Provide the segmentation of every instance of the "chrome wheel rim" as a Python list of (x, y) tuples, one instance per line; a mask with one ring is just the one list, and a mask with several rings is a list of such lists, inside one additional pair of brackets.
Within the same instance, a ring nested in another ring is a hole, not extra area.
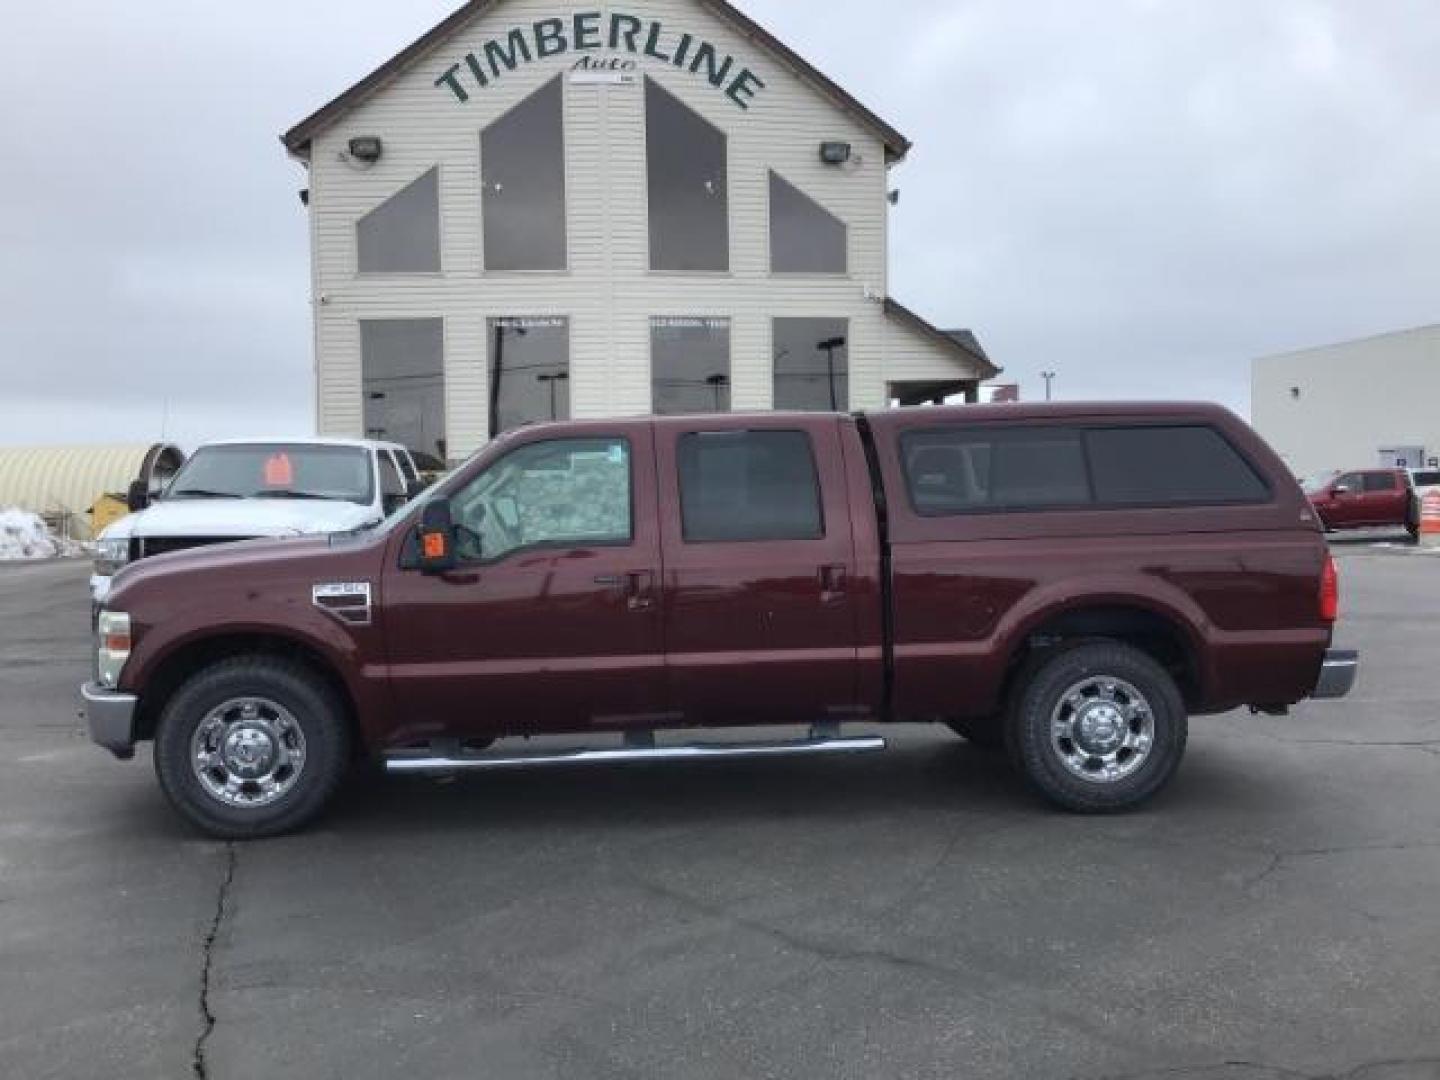
[(245, 697), (229, 700), (210, 711), (198, 725), (191, 741), (191, 763), (195, 775), (208, 795), (228, 807), (257, 808), (274, 803), (293, 789), (303, 772), (306, 758), (305, 736), (293, 713), (282, 705), (266, 698)]
[(1155, 724), (1153, 710), (1144, 695), (1130, 683), (1110, 676), (1096, 675), (1077, 681), (1062, 694), (1051, 715), (1050, 740), (1052, 748), (1067, 771), (1078, 778), (1095, 783), (1114, 783), (1133, 775), (1149, 757), (1154, 743)]

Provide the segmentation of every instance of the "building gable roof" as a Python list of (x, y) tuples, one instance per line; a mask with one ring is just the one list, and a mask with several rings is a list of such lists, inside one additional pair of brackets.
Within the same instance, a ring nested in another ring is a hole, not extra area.
[[(280, 137), (290, 154), (305, 157), (314, 137), (379, 90), (393, 78), (422, 60), (470, 21), (500, 6), (504, 0), (470, 0), (411, 44), (337, 97), (295, 125)], [(700, 5), (773, 54), (815, 89), (874, 133), (885, 144), (887, 160), (897, 161), (903, 158), (911, 147), (911, 142), (833, 81), (726, 0), (696, 0)]]
[(981, 380), (992, 379), (1003, 370), (992, 362), (970, 330), (946, 331), (940, 329), (913, 311), (892, 298), (885, 298), (884, 311), (887, 316), (940, 346), (952, 355), (963, 358), (976, 366)]

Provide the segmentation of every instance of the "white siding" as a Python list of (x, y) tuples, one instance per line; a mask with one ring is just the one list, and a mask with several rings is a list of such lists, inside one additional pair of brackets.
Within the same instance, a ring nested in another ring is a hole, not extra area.
[[(777, 315), (849, 318), (852, 407), (884, 406), (887, 354), (902, 355), (909, 370), (952, 377), (972, 375), (925, 338), (889, 325), (879, 301), (886, 291), (886, 167), (884, 146), (876, 136), (767, 52), (691, 0), (636, 0), (615, 9), (709, 40), (766, 83), (745, 112), (701, 76), (641, 57), (639, 68), (728, 134), (731, 271), (728, 275), (674, 275), (649, 272), (643, 81), (621, 86), (564, 84), (569, 271), (543, 274), (485, 273), (481, 248), (479, 132), (485, 124), (575, 63), (574, 51), (526, 64), (479, 89), (463, 104), (433, 82), (452, 64), (509, 28), (576, 11), (552, 0), (511, 0), (459, 32), (313, 140), (311, 172), (319, 429), (326, 434), (362, 434), (358, 319), (441, 316), (446, 320), (447, 426), (452, 457), (467, 454), (485, 440), (487, 420), (486, 317), (561, 314), (570, 319), (572, 408), (576, 417), (644, 413), (650, 408), (649, 320), (653, 316), (722, 316), (731, 319), (733, 408), (763, 408), (771, 405), (770, 318)], [(361, 215), (437, 163), (440, 167), (442, 274), (358, 276), (354, 224)], [(842, 276), (771, 276), (768, 266), (768, 172), (773, 168), (848, 224), (849, 274)], [(343, 150), (356, 134), (382, 137), (385, 155), (373, 168), (348, 161)], [(850, 164), (836, 169), (817, 160), (821, 140), (848, 140), (856, 153)]]
[(1254, 425), (1299, 476), (1310, 476), (1326, 470), (1380, 465), (1379, 448), (1393, 446), (1420, 446), (1428, 457), (1440, 457), (1440, 324), (1401, 332), (1262, 358), (1254, 362), (1252, 373), (1252, 416)]

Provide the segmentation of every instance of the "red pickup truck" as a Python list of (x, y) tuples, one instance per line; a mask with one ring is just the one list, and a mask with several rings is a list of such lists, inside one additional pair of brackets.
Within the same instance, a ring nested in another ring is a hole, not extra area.
[[(840, 414), (751, 414), (614, 420), (529, 426), (497, 439), (428, 494), (375, 528), (327, 538), (251, 542), (157, 557), (122, 570), (97, 618), (96, 678), (82, 689), (92, 738), (123, 758), (150, 739), (161, 787), (181, 814), (215, 837), (254, 837), (296, 828), (320, 812), (353, 761), (369, 757), (395, 772), (446, 772), (564, 763), (859, 751), (884, 747), (879, 735), (844, 733), (842, 724), (939, 721), (979, 743), (1002, 745), (1034, 788), (1062, 808), (1090, 812), (1126, 809), (1156, 793), (1178, 768), (1191, 715), (1248, 706), (1275, 713), (1304, 698), (1348, 693), (1359, 659), (1330, 648), (1338, 582), (1313, 510), (1278, 458), (1236, 417), (1211, 405), (1002, 405)], [(792, 741), (745, 737), (753, 725), (799, 725)], [(579, 746), (547, 747), (514, 736), (580, 735)], [(731, 729), (724, 741), (697, 740), (698, 729)]]
[(1384, 527), (1405, 528), (1415, 539), (1419, 529), (1419, 509), (1410, 474), (1406, 469), (1369, 469), (1342, 473), (1318, 485), (1308, 494), (1325, 530)]

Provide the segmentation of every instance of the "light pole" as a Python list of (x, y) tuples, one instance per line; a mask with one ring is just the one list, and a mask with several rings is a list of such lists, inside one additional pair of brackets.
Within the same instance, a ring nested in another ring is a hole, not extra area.
[(1048, 402), (1052, 400), (1052, 383), (1056, 376), (1056, 372), (1052, 371), (1041, 372), (1041, 376), (1045, 382), (1045, 400)]
[(536, 376), (536, 380), (543, 384), (548, 384), (549, 390), (550, 418), (553, 422), (557, 417), (556, 384), (562, 382), (568, 382), (570, 377), (567, 372), (552, 374), (541, 374)]
[(838, 411), (838, 402), (834, 364), (834, 350), (845, 346), (847, 339), (843, 336), (837, 336), (817, 343), (817, 348), (826, 352), (830, 408), (832, 412)]
[(714, 399), (714, 411), (721, 412), (720, 397), (722, 388), (728, 387), (730, 381), (728, 376), (722, 373), (706, 376), (705, 383), (712, 388)]

